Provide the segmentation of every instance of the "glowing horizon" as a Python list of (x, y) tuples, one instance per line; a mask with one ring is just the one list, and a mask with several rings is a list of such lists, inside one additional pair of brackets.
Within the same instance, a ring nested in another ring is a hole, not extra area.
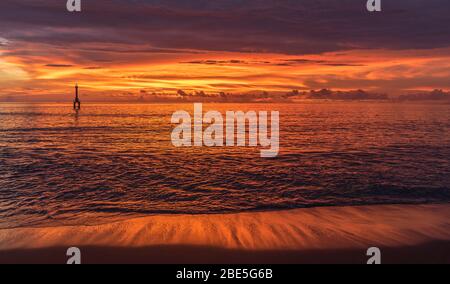
[[(1, 11), (0, 46), (0, 100), (26, 99), (36, 97), (51, 100), (67, 100), (66, 95), (72, 93), (72, 86), (77, 82), (83, 90), (83, 96), (93, 99), (134, 99), (153, 94), (174, 94), (179, 90), (217, 94), (223, 92), (238, 95), (265, 92), (280, 94), (295, 90), (306, 91), (326, 88), (345, 91), (358, 89), (395, 96), (414, 91), (429, 91), (435, 89), (450, 90), (450, 43), (445, 38), (448, 27), (440, 26), (442, 30), (427, 34), (420, 25), (442, 20), (439, 6), (430, 1), (423, 13), (434, 13), (434, 20), (415, 22), (414, 14), (424, 8), (417, 4), (399, 14), (387, 8), (380, 17), (361, 13), (359, 5), (350, 4), (345, 8), (340, 7), (337, 1), (330, 1), (330, 5), (308, 13), (312, 4), (308, 1), (299, 2), (294, 8), (283, 4), (276, 6), (268, 0), (250, 7), (240, 7), (220, 0), (201, 6), (174, 1), (170, 6), (146, 1), (111, 3), (102, 0), (95, 3), (85, 3), (84, 11), (78, 15), (60, 12), (50, 0), (37, 3), (28, 0), (14, 1), (5, 0)], [(367, 26), (366, 34), (362, 34), (357, 25)], [(395, 24), (399, 18), (409, 24)], [(325, 19), (332, 10), (333, 17)], [(280, 16), (292, 17), (284, 21)]]

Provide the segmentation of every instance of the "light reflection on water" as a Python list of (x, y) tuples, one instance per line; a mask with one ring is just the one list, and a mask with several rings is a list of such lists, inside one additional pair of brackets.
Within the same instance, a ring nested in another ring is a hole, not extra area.
[(0, 104), (0, 228), (31, 225), (36, 226), (58, 224), (88, 224), (155, 213), (207, 213), (281, 209), (316, 206), (394, 203), (450, 202), (450, 109), (447, 105), (384, 103), (362, 103), (322, 102), (299, 104), (204, 104), (204, 112), (214, 108), (224, 114), (227, 110), (280, 110), (280, 154), (274, 159), (261, 158), (258, 148), (230, 147), (216, 148), (173, 148), (170, 139), (171, 130), (170, 117), (175, 110), (193, 111), (193, 104), (153, 105), (108, 105), (84, 104), (80, 113), (75, 113), (68, 104)]

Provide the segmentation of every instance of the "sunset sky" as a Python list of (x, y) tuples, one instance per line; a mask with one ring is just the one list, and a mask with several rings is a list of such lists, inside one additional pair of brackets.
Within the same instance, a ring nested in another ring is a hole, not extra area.
[(133, 99), (153, 93), (174, 93), (180, 89), (190, 92), (203, 90), (207, 93), (231, 92), (237, 95), (265, 91), (272, 93), (283, 93), (294, 89), (303, 90), (327, 88), (339, 90), (362, 89), (370, 91), (388, 93), (393, 96), (418, 90), (450, 89), (450, 2), (446, 0), (383, 0), (383, 13), (370, 13), (366, 11), (366, 0), (197, 0), (193, 1), (171, 0), (136, 0), (132, 1), (114, 0), (82, 1), (82, 13), (70, 13), (66, 11), (66, 0), (1, 0), (0, 5), (0, 101), (37, 99), (52, 100), (71, 100), (72, 88), (76, 81), (81, 85), (84, 95), (92, 99)]

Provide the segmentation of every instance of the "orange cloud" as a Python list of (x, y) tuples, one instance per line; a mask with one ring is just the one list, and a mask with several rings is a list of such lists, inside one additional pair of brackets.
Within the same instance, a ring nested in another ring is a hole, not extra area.
[(164, 93), (174, 93), (179, 89), (190, 91), (242, 93), (250, 93), (265, 91), (278, 93), (290, 91), (294, 89), (305, 90), (323, 88), (330, 88), (344, 90), (359, 88), (397, 93), (407, 90), (441, 88), (450, 88), (447, 78), (450, 74), (450, 49), (445, 49), (418, 51), (357, 50), (313, 55), (297, 56), (278, 54), (256, 53), (218, 52), (155, 53), (151, 51), (142, 51), (126, 56), (121, 53), (115, 61), (87, 60), (83, 55), (83, 51), (71, 50), (64, 54), (65, 48), (59, 48), (49, 51), (46, 46), (32, 45), (17, 49), (12, 48), (4, 50), (0, 64), (2, 72), (2, 84), (16, 91), (21, 88), (26, 92), (25, 87), (34, 89), (34, 94), (65, 94), (71, 91), (71, 87), (76, 81), (80, 84), (85, 95), (110, 95), (127, 92), (138, 96), (140, 91)]

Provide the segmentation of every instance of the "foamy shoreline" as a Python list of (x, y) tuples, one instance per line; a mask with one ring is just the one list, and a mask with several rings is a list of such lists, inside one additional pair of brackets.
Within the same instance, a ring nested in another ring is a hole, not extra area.
[(132, 248), (167, 245), (205, 246), (228, 249), (259, 250), (296, 250), (364, 248), (371, 246), (386, 246), (390, 247), (411, 246), (434, 241), (450, 241), (450, 204), (441, 204), (437, 205), (391, 205), (311, 208), (269, 212), (205, 215), (158, 215), (93, 226), (77, 226), (38, 228), (21, 228), (0, 230), (0, 250), (33, 249), (76, 246), (80, 247), (89, 246)]

